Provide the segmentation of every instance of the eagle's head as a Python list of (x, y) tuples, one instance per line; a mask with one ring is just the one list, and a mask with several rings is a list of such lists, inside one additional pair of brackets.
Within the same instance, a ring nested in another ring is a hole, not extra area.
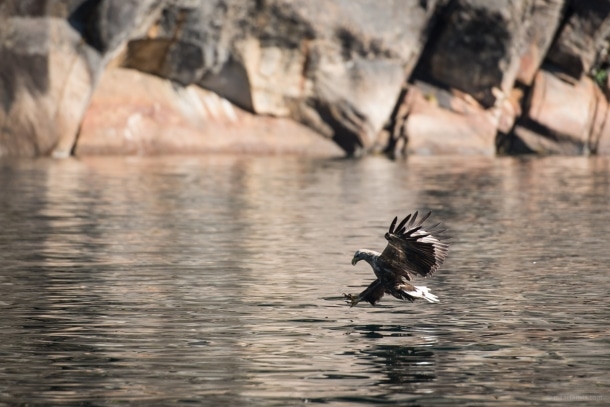
[(352, 261), (352, 265), (356, 265), (358, 262), (364, 258), (363, 256), (363, 252), (362, 252), (359, 250), (357, 250), (354, 255)]
[(352, 260), (352, 265), (356, 265), (360, 260), (365, 260), (370, 264), (375, 260), (374, 259), (380, 254), (376, 252), (371, 250), (365, 249), (361, 249), (356, 251)]

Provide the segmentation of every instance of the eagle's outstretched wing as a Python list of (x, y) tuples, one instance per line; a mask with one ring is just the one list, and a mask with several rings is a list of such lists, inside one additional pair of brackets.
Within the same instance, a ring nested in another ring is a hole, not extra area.
[(413, 216), (409, 215), (402, 220), (395, 228), (397, 217), (393, 220), (388, 231), (385, 235), (388, 244), (378, 259), (378, 263), (382, 268), (408, 280), (412, 279), (414, 273), (424, 277), (431, 275), (441, 266), (447, 255), (449, 245), (441, 241), (443, 229), (439, 229), (439, 224), (424, 228), (423, 223), (430, 216), (431, 212), (416, 222), (418, 212), (414, 212)]

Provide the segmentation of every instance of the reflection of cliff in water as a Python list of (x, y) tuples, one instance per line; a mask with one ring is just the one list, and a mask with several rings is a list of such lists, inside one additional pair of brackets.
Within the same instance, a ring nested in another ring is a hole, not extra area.
[(361, 364), (370, 365), (366, 370), (382, 375), (377, 385), (393, 387), (399, 385), (400, 392), (413, 392), (413, 386), (404, 386), (408, 384), (432, 382), (436, 380), (437, 358), (431, 347), (436, 343), (436, 338), (432, 336), (420, 336), (421, 332), (415, 333), (412, 327), (404, 325), (388, 325), (366, 324), (353, 326), (354, 330), (366, 338), (373, 340), (391, 341), (394, 343), (377, 344), (363, 349), (357, 354)]
[(380, 381), (380, 385), (393, 387), (396, 385), (402, 385), (396, 388), (405, 391), (410, 391), (413, 389), (409, 386), (405, 387), (404, 384), (422, 383), (429, 382), (436, 380), (436, 358), (434, 353), (428, 347), (419, 347), (396, 345), (378, 345), (371, 349), (363, 351), (361, 357), (381, 371), (387, 378)]

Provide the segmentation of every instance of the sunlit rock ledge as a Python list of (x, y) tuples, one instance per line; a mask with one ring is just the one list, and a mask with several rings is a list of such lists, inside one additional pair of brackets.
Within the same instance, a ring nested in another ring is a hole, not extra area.
[(84, 116), (74, 150), (75, 155), (123, 154), (138, 155), (219, 153), (304, 154), (341, 156), (342, 150), (330, 140), (319, 136), (310, 128), (287, 118), (256, 115), (243, 110), (213, 92), (194, 85), (178, 86), (167, 80), (130, 69), (110, 68), (105, 71), (98, 84)]
[(204, 0), (75, 0), (67, 2), (6, 0), (0, 4), (0, 156), (127, 154), (147, 155), (222, 152), (329, 155), (377, 153), (423, 155), (454, 154), (466, 155), (531, 154), (610, 154), (610, 125), (608, 103), (607, 52), (610, 29), (610, 0), (523, 0), (510, 2), (478, 0)]

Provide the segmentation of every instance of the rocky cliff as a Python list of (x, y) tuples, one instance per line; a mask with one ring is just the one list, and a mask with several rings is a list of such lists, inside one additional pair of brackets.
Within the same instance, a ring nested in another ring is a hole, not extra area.
[(610, 0), (160, 0), (0, 0), (0, 155), (21, 156), (87, 154), (154, 154), (245, 151), (357, 155), (368, 152), (395, 154), (606, 154), (610, 152), (610, 129), (607, 76), (607, 48), (610, 29)]

